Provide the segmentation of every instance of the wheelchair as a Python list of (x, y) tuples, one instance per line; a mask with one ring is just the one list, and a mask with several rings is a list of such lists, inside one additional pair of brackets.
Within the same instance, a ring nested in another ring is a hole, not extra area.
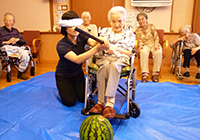
[[(173, 49), (172, 53), (171, 64), (171, 66), (170, 64), (172, 74), (176, 74), (176, 78), (179, 80), (184, 80), (182, 79), (187, 78), (189, 77), (184, 77), (183, 74), (183, 72), (181, 72), (182, 61), (183, 55), (183, 41), (179, 41), (175, 46)], [(193, 58), (190, 60), (196, 64), (195, 59)]]
[[(0, 68), (0, 75), (2, 71), (8, 72), (6, 74), (6, 76), (7, 82), (11, 82), (11, 68), (12, 64), (18, 71), (19, 67), (18, 69), (19, 64), (19, 60), (18, 56), (14, 54), (10, 54), (8, 55), (5, 49), (1, 47), (0, 50), (0, 63), (1, 61)], [(28, 66), (24, 72), (26, 72), (30, 67), (30, 75), (33, 76), (35, 75), (35, 70), (33, 58), (31, 54), (31, 50), (29, 46), (23, 46), (22, 45), (23, 49), (27, 50), (28, 55), (30, 56), (30, 60), (29, 61)]]
[[(122, 69), (120, 78), (124, 78), (125, 77), (127, 78), (127, 82), (125, 83), (126, 87), (125, 89), (122, 85), (118, 85), (118, 87), (117, 91), (123, 95), (127, 100), (127, 107), (126, 114), (116, 114), (115, 119), (129, 119), (130, 117), (137, 118), (140, 114), (140, 110), (139, 106), (135, 103), (132, 101), (135, 99), (136, 85), (137, 84), (136, 79), (136, 70), (133, 66), (134, 62), (134, 58), (136, 57), (136, 53), (135, 55), (136, 50), (133, 50), (133, 54), (130, 60), (131, 61), (130, 66), (127, 66)], [(92, 63), (88, 64), (88, 60), (87, 59), (85, 66), (85, 71), (87, 72), (85, 88), (85, 103), (84, 108), (81, 110), (81, 114), (85, 115), (89, 115), (89, 111), (96, 103), (94, 99), (93, 99), (97, 93), (98, 92), (98, 88), (96, 88), (96, 74), (99, 68), (95, 63)]]

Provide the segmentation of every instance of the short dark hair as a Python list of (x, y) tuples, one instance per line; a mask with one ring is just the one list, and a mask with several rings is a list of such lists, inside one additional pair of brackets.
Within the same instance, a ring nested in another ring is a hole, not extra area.
[[(79, 18), (78, 14), (74, 11), (68, 11), (64, 13), (61, 18), (63, 20), (69, 20), (70, 19)], [(66, 36), (67, 35), (66, 28), (67, 27), (61, 27), (61, 33)]]
[(148, 19), (148, 15), (146, 13), (142, 12), (138, 14), (137, 15), (137, 22), (139, 17), (139, 16), (143, 16), (147, 19)]

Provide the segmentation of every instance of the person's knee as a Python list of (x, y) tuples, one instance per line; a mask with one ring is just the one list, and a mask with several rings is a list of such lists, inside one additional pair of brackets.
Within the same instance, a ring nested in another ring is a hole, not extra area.
[(70, 107), (75, 105), (76, 103), (76, 101), (71, 101), (73, 100), (69, 101), (63, 101), (62, 99), (62, 103), (66, 106)]
[[(74, 106), (76, 103), (76, 98), (75, 98), (71, 96), (72, 97), (68, 96), (62, 96), (63, 94), (60, 94), (61, 100), (63, 105), (64, 104), (66, 106), (71, 107), (69, 106)], [(65, 95), (66, 94), (64, 94), (64, 95)]]
[(109, 63), (111, 64), (107, 67), (108, 73), (112, 74), (110, 75), (115, 75), (116, 76), (121, 74), (121, 66), (117, 65), (119, 64), (113, 63)]
[(77, 100), (80, 101), (78, 102), (84, 103), (84, 98), (81, 98)]
[(159, 51), (155, 51), (153, 55), (156, 57), (160, 57), (162, 60), (162, 51), (161, 50)]

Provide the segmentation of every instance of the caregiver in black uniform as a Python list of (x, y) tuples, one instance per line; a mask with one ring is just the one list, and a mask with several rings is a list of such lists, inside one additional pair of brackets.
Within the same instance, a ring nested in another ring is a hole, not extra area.
[[(62, 19), (60, 20), (59, 24), (61, 27), (61, 33), (65, 36), (58, 43), (56, 48), (60, 59), (57, 65), (55, 75), (56, 79), (56, 83), (58, 90), (60, 96), (63, 104), (67, 106), (71, 106), (75, 105), (77, 100), (81, 102), (84, 102), (85, 94), (85, 79), (84, 74), (82, 68), (82, 63), (99, 51), (105, 50), (109, 49), (108, 41), (102, 38), (99, 38), (104, 41), (104, 44), (100, 44), (94, 40), (85, 36), (74, 30), (73, 26), (80, 27), (80, 25), (84, 22), (79, 17), (77, 13), (73, 11), (68, 11), (62, 15)], [(84, 47), (87, 44), (94, 47), (93, 48), (86, 52), (84, 48)]]

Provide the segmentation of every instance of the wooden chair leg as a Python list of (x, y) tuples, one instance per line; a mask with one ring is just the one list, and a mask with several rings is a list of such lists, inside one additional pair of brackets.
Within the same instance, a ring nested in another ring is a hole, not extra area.
[(160, 78), (162, 78), (162, 66), (161, 64), (159, 75)]
[(140, 59), (138, 57), (137, 70), (137, 75), (140, 76), (141, 76), (141, 72)]

